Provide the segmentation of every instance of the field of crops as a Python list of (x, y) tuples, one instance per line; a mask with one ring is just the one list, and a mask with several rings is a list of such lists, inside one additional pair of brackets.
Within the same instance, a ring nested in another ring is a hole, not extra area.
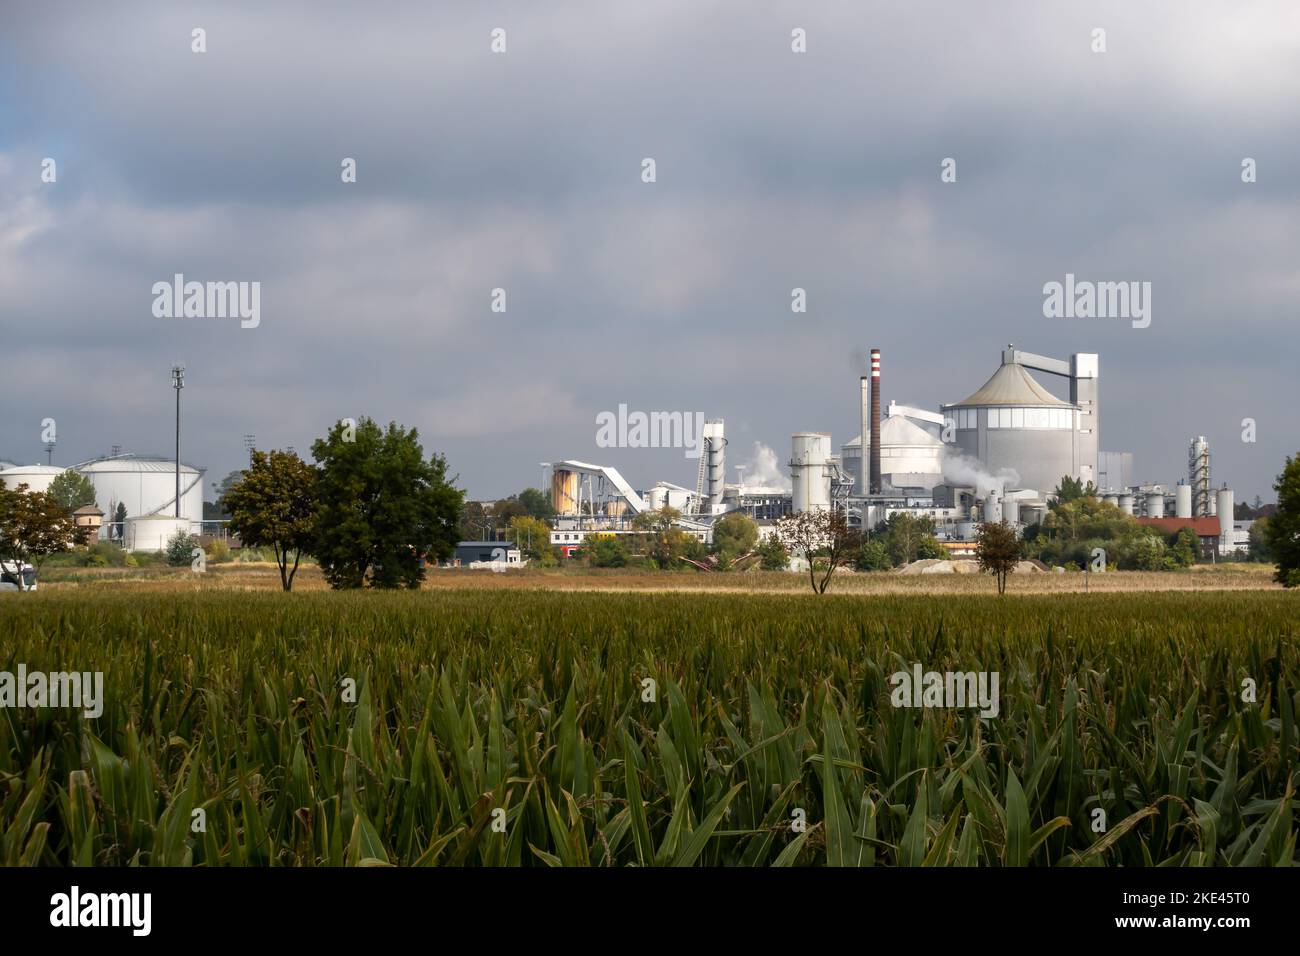
[[(1097, 865), (1291, 865), (1298, 859), (1292, 810), (1300, 760), (1300, 608), (1294, 595), (1272, 592), (1134, 595), (798, 597), (788, 595), (579, 593), (474, 590), (392, 594), (139, 593), (92, 589), (12, 596), (0, 604), (0, 671), (103, 671), (105, 700), (95, 720), (73, 710), (3, 708), (0, 719), (0, 863), (62, 865)], [(984, 719), (970, 709), (892, 707), (890, 675), (919, 664), (926, 670), (995, 672), (1000, 676), (1000, 712)]]

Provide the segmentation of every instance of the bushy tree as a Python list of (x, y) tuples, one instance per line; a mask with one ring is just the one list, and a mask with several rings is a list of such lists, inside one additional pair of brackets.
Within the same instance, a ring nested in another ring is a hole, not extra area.
[(688, 555), (690, 541), (698, 541), (675, 526), (681, 515), (677, 508), (665, 507), (656, 511), (643, 512), (633, 517), (632, 526), (638, 533), (638, 543), (649, 558), (659, 569), (666, 569), (677, 565), (679, 556)]
[(1090, 480), (1085, 485), (1081, 479), (1065, 475), (1055, 491), (1056, 504), (1065, 504), (1087, 498), (1096, 498), (1097, 489), (1094, 483)]
[(855, 569), (859, 571), (887, 571), (895, 567), (885, 542), (880, 538), (873, 538), (864, 542), (858, 550), (854, 559)]
[(39, 573), (46, 558), (53, 554), (69, 550), (74, 540), (75, 529), (67, 510), (49, 492), (30, 492), (28, 484), (22, 483), (10, 490), (0, 481), (0, 561), (11, 562), (20, 570), (24, 564), (30, 564)]
[(775, 534), (769, 534), (758, 547), (760, 558), (760, 569), (767, 571), (784, 571), (789, 569), (789, 555), (779, 536)]
[(313, 443), (313, 455), (319, 465), (315, 554), (330, 585), (335, 588), (376, 587), (380, 588), (417, 587), (423, 577), (422, 559), (445, 560), (454, 553), (464, 494), (447, 479), (445, 458), (436, 454), (426, 460), (416, 431), (391, 423), (384, 430), (367, 417), (354, 424), (338, 422), (326, 437)]
[(223, 512), (230, 515), (230, 529), (238, 535), (245, 546), (261, 547), (270, 546), (274, 553), (284, 591), (290, 591), (302, 557), (314, 548), (318, 508), (316, 489), (318, 470), (295, 454), (279, 451), (253, 451), (250, 466), (228, 488), (220, 503)]
[(530, 517), (548, 521), (556, 515), (549, 496), (543, 491), (529, 486), (519, 493), (518, 500)]
[(1268, 530), (1271, 518), (1267, 517), (1256, 518), (1252, 523), (1248, 533), (1249, 551), (1250, 560), (1260, 562), (1272, 562), (1272, 552), (1268, 537)]
[(877, 539), (881, 540), (894, 567), (927, 557), (946, 558), (947, 554), (935, 535), (935, 526), (932, 518), (924, 515), (914, 515), (900, 510), (891, 515), (878, 529)]
[(581, 550), (581, 555), (586, 558), (590, 566), (598, 568), (622, 568), (628, 564), (629, 556), (628, 550), (621, 537), (611, 535), (591, 538), (586, 542)]
[(551, 530), (547, 522), (539, 518), (522, 515), (513, 518), (510, 525), (510, 539), (514, 541), (525, 557), (536, 565), (542, 567), (551, 567), (558, 564), (558, 558), (550, 540)]
[(1170, 555), (1179, 567), (1192, 567), (1196, 562), (1200, 547), (1200, 542), (1194, 530), (1189, 527), (1184, 527), (1177, 532), (1169, 543)]
[(1275, 513), (1268, 519), (1266, 531), (1268, 545), (1276, 567), (1274, 578), (1286, 588), (1300, 587), (1300, 453), (1294, 458), (1287, 456), (1285, 467), (1273, 486), (1278, 495)]
[(976, 544), (976, 557), (981, 570), (996, 575), (999, 595), (1004, 595), (1008, 577), (1015, 569), (1022, 556), (1021, 542), (1014, 527), (1004, 522), (989, 522), (979, 525)]
[(183, 567), (191, 565), (193, 558), (193, 552), (198, 546), (198, 537), (183, 529), (178, 529), (167, 541), (165, 552), (168, 565), (175, 567)]
[(825, 594), (835, 571), (853, 556), (860, 546), (861, 536), (858, 530), (849, 526), (844, 512), (840, 510), (815, 510), (795, 513), (784, 517), (777, 524), (778, 533), (788, 552), (808, 562), (810, 583), (814, 593)]
[(733, 560), (752, 551), (758, 540), (759, 530), (756, 522), (741, 512), (729, 512), (717, 520), (713, 526), (713, 548), (717, 554)]
[(51, 481), (47, 491), (64, 510), (70, 513), (83, 506), (96, 504), (96, 495), (94, 487), (90, 480), (83, 475), (71, 469), (62, 472)]

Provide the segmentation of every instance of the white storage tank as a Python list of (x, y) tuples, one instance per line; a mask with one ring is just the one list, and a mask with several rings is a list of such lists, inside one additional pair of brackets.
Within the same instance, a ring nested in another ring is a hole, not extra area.
[(1131, 494), (1121, 494), (1119, 497), (1119, 507), (1122, 512), (1130, 516), (1134, 515), (1134, 496)]
[(1003, 519), (1003, 510), (1001, 498), (998, 493), (995, 491), (989, 493), (985, 499), (984, 512), (984, 519), (985, 523), (1000, 523)]
[(1003, 516), (1005, 521), (1009, 524), (1020, 524), (1020, 501), (1014, 498), (1007, 498), (1003, 505)]
[(1217, 515), (1219, 519), (1221, 531), (1220, 540), (1220, 552), (1225, 554), (1233, 550), (1234, 544), (1233, 540), (1234, 514), (1235, 506), (1233, 490), (1224, 487), (1218, 491), (1216, 497)]
[(47, 491), (52, 481), (67, 469), (55, 466), (35, 464), (26, 466), (16, 466), (0, 471), (0, 481), (8, 488), (12, 490), (17, 488), (21, 484), (26, 484), (28, 492), (42, 492)]
[(1153, 492), (1146, 495), (1145, 501), (1146, 509), (1146, 517), (1151, 518), (1164, 518), (1164, 497), (1162, 493)]
[(1192, 489), (1191, 485), (1184, 483), (1180, 483), (1175, 490), (1175, 513), (1177, 518), (1192, 518)]
[(794, 512), (829, 509), (830, 504), (830, 477), (828, 462), (831, 456), (831, 435), (827, 433), (797, 433), (792, 436), (792, 457), (790, 463), (792, 482), (792, 507)]
[[(114, 515), (118, 504), (125, 504), (127, 518), (151, 516), (175, 517), (176, 464), (174, 460), (124, 455), (94, 460), (77, 466), (76, 470), (90, 480), (96, 491), (96, 503), (106, 516)], [(203, 519), (203, 470), (182, 462), (180, 466), (180, 517), (189, 523), (198, 524)]]
[(126, 518), (124, 532), (124, 548), (129, 551), (143, 551), (156, 552), (166, 550), (169, 541), (180, 531), (192, 534), (191, 523), (186, 519), (178, 519), (168, 516), (151, 515)]

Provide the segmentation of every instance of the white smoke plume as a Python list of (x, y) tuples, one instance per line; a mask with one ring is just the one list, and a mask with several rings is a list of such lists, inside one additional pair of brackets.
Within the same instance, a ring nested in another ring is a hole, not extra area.
[(1021, 479), (1017, 471), (1010, 468), (1001, 469), (996, 473), (990, 473), (981, 462), (974, 458), (946, 448), (942, 460), (942, 474), (946, 484), (974, 488), (978, 496), (982, 497), (995, 490), (1001, 493), (1008, 487), (1017, 488)]
[(781, 469), (778, 455), (772, 448), (755, 440), (751, 456), (740, 472), (741, 480), (746, 489), (769, 488), (788, 492), (792, 490), (791, 480)]

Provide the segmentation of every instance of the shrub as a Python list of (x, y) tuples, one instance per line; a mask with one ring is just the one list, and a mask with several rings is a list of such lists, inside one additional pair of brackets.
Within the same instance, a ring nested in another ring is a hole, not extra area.
[(190, 565), (193, 557), (193, 550), (197, 547), (198, 541), (197, 537), (186, 531), (179, 530), (169, 539), (166, 550), (167, 564), (174, 567), (185, 567)]
[(232, 560), (230, 546), (223, 540), (215, 539), (210, 541), (205, 550), (208, 563), (215, 564), (230, 562)]

